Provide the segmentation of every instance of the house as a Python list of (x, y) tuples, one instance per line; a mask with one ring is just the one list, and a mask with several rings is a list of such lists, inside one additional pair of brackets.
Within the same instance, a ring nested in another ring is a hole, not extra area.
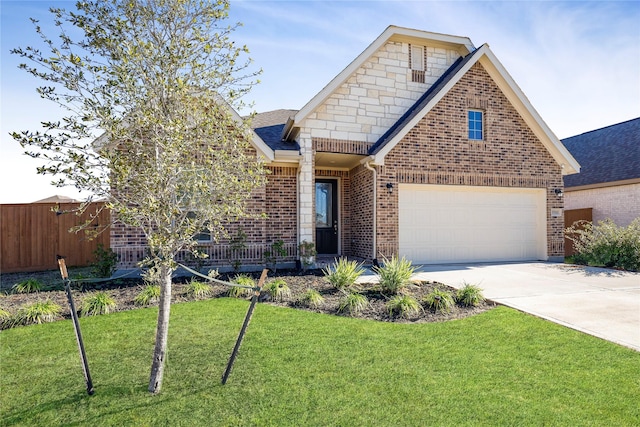
[[(256, 153), (263, 156), (270, 171), (267, 185), (253, 196), (250, 207), (267, 213), (267, 219), (233, 226), (238, 238), (223, 242), (201, 242), (201, 249), (208, 253), (210, 265), (224, 265), (237, 258), (244, 266), (261, 263), (264, 251), (280, 239), (286, 252), (283, 261), (296, 261), (300, 242), (313, 242), (320, 256), (347, 256), (372, 261), (399, 254), (419, 264), (438, 263), (563, 259), (563, 176), (579, 172), (579, 164), (555, 136), (487, 45), (476, 48), (468, 38), (390, 26), (300, 110), (279, 110), (257, 115), (253, 122)], [(135, 231), (112, 228), (111, 246), (120, 256), (121, 267), (133, 266), (144, 251), (144, 243)]]
[(590, 210), (591, 218), (579, 218), (592, 220), (596, 222), (609, 218), (620, 226), (628, 226), (635, 218), (640, 217), (640, 117), (561, 140), (565, 146), (582, 166), (580, 175), (565, 176), (564, 180), (565, 190), (565, 210)]

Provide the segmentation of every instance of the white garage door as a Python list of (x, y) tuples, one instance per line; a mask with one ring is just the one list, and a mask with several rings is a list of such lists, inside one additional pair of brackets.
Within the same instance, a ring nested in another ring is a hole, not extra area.
[(417, 264), (499, 261), (547, 260), (546, 243), (546, 201), (544, 189), (532, 189), (434, 185), (400, 184), (399, 189), (399, 253)]

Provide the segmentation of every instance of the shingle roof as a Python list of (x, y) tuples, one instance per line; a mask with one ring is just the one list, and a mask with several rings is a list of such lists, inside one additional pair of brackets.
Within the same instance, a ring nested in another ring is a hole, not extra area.
[(581, 165), (581, 173), (563, 177), (565, 187), (572, 187), (611, 182), (636, 178), (640, 178), (640, 117), (631, 120), (564, 139), (561, 141)]
[(447, 84), (465, 64), (469, 62), (480, 50), (479, 49), (470, 53), (463, 58), (458, 58), (451, 66), (407, 111), (395, 124), (382, 135), (369, 151), (371, 155), (376, 154), (388, 142), (396, 136), (416, 115), (420, 113), (423, 109)]
[(257, 135), (273, 150), (299, 150), (300, 148), (297, 142), (285, 142), (281, 140), (282, 132), (285, 125), (288, 119), (296, 114), (298, 110), (280, 109), (256, 114), (252, 120), (252, 126)]

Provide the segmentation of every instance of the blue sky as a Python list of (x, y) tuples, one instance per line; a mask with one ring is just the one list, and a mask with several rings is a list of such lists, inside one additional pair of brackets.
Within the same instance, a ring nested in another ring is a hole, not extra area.
[[(261, 84), (255, 87), (244, 101), (253, 101), (258, 112), (281, 108), (300, 109), (372, 42), (389, 24), (428, 31), (469, 37), (477, 47), (487, 43), (555, 134), (561, 139), (640, 116), (640, 1), (577, 2), (525, 1), (498, 2), (430, 1), (233, 1), (231, 5), (231, 19), (245, 24), (234, 34), (235, 41), (248, 45), (256, 67), (262, 68)], [(23, 155), (20, 147), (7, 133), (11, 131), (39, 130), (39, 122), (59, 118), (62, 114), (56, 106), (39, 98), (35, 91), (38, 81), (17, 68), (20, 59), (8, 53), (11, 48), (37, 44), (38, 39), (28, 17), (39, 18), (43, 27), (52, 23), (47, 10), (52, 5), (73, 9), (75, 2), (28, 0), (14, 1), (0, 0), (0, 105), (0, 203), (26, 203), (57, 194), (78, 197), (75, 189), (59, 189), (49, 185), (51, 177), (38, 176), (35, 171), (40, 163)]]

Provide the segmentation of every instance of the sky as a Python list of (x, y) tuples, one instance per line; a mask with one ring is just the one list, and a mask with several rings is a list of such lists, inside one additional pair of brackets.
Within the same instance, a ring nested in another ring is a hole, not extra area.
[[(640, 1), (565, 2), (543, 1), (333, 1), (231, 1), (230, 20), (244, 23), (232, 36), (238, 44), (247, 44), (254, 66), (263, 70), (260, 80), (244, 100), (253, 103), (253, 110), (261, 112), (282, 108), (300, 109), (352, 61), (391, 24), (426, 31), (469, 37), (477, 48), (486, 42), (552, 131), (561, 139), (632, 119), (640, 116)], [(44, 29), (53, 28), (49, 7), (54, 6), (74, 9), (74, 1), (0, 0), (0, 203), (28, 203), (57, 194), (77, 198), (83, 196), (72, 188), (57, 188), (49, 184), (53, 177), (37, 175), (36, 169), (42, 162), (24, 155), (21, 146), (8, 135), (11, 131), (40, 130), (40, 122), (60, 119), (63, 113), (58, 106), (40, 98), (36, 91), (39, 81), (19, 68), (20, 58), (9, 53), (12, 48), (41, 45), (29, 18), (37, 18)]]

